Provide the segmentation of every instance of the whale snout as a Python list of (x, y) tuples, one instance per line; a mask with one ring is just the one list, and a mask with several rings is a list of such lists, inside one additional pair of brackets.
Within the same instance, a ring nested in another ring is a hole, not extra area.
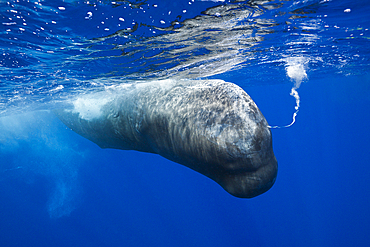
[[(262, 162), (257, 169), (253, 171), (244, 171), (242, 170), (234, 171), (225, 172), (219, 183), (227, 192), (234, 196), (241, 198), (250, 198), (255, 197), (269, 190), (273, 185), (276, 179), (278, 167), (276, 159), (271, 149), (271, 154), (266, 154), (263, 164)], [(245, 166), (249, 166), (246, 163)]]
[(223, 153), (226, 158), (228, 154), (233, 153), (233, 159), (223, 159), (223, 164), (220, 164), (223, 170), (217, 182), (228, 192), (236, 197), (245, 198), (251, 198), (259, 195), (269, 190), (273, 185), (276, 179), (278, 167), (276, 158), (273, 152), (271, 131), (267, 126), (267, 122), (263, 121), (257, 124), (250, 136), (241, 140), (246, 145), (232, 146), (225, 149)]

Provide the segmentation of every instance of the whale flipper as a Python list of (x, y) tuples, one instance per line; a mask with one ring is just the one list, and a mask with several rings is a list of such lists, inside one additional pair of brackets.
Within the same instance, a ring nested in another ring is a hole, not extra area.
[(156, 153), (168, 159), (188, 167), (212, 179), (218, 183), (228, 192), (237, 197), (250, 198), (266, 192), (274, 184), (277, 174), (277, 162), (273, 152), (271, 132), (264, 117), (250, 96), (237, 85), (219, 80), (165, 80), (133, 84), (125, 84), (122, 88), (82, 97), (73, 102), (75, 108), (68, 110), (57, 110), (56, 114), (69, 128), (102, 147)]

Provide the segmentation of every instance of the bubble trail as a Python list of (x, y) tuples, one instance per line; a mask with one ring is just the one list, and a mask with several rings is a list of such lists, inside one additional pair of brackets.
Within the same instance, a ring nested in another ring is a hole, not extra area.
[(288, 77), (293, 81), (294, 81), (294, 85), (291, 90), (290, 95), (294, 97), (296, 102), (295, 108), (295, 112), (294, 112), (292, 117), (292, 121), (290, 124), (282, 126), (267, 126), (271, 129), (272, 128), (284, 128), (292, 126), (295, 123), (297, 115), (299, 111), (300, 105), (300, 98), (299, 94), (297, 90), (300, 86), (303, 80), (307, 79), (307, 75), (305, 67), (306, 62), (307, 63), (308, 59), (304, 57), (290, 57), (284, 60), (287, 63), (286, 68), (286, 72)]

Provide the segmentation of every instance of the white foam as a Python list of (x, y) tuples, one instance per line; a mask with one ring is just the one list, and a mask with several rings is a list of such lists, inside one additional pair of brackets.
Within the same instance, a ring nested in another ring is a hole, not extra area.
[(286, 59), (287, 66), (286, 64), (286, 71), (287, 75), (290, 79), (294, 81), (295, 85), (294, 86), (297, 90), (300, 86), (302, 81), (307, 78), (307, 74), (306, 72), (305, 65), (308, 61), (308, 59), (304, 57), (290, 57)]
[[(104, 97), (100, 94), (96, 95), (91, 95), (90, 97), (84, 96), (77, 99), (73, 102), (74, 109), (71, 111), (74, 113), (78, 113), (81, 118), (89, 121), (93, 119), (99, 118), (102, 114), (101, 110), (103, 106), (112, 100), (112, 98), (110, 97)], [(108, 96), (110, 95), (105, 95)]]

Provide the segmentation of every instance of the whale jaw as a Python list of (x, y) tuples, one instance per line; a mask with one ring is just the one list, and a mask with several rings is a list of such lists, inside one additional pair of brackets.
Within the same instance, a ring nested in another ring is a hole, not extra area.
[(275, 156), (272, 156), (268, 163), (256, 170), (251, 172), (249, 171), (234, 173), (236, 172), (229, 173), (225, 173), (218, 182), (227, 192), (236, 197), (243, 198), (252, 198), (262, 194), (269, 190), (275, 182), (277, 175), (278, 166)]

